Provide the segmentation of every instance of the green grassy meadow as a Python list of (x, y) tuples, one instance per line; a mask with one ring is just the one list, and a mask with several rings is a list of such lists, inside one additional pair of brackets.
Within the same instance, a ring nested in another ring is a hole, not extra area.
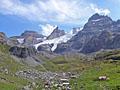
[[(79, 75), (79, 77), (75, 79), (71, 79), (70, 82), (72, 90), (120, 90), (120, 61), (119, 56), (120, 58), (120, 51), (118, 50), (114, 50), (116, 51), (104, 52), (97, 53), (95, 57), (92, 58), (92, 59), (88, 57), (87, 58), (75, 55), (73, 56), (59, 56), (54, 58), (50, 60), (45, 60), (45, 61), (42, 66), (39, 66), (33, 68), (40, 71), (44, 71), (61, 72), (77, 72)], [(30, 69), (34, 67), (30, 67), (24, 64), (16, 62), (10, 55), (8, 49), (9, 51), (9, 47), (7, 46), (0, 45), (0, 68), (3, 67), (4, 67), (8, 68), (9, 72), (9, 74), (6, 74), (0, 71), (0, 90), (21, 90), (22, 87), (28, 84), (31, 80), (20, 78), (14, 75), (15, 72), (19, 70)], [(39, 87), (34, 89), (35, 90), (42, 90), (43, 88), (43, 84), (41, 80), (36, 80), (35, 83), (36, 81), (39, 85)], [(100, 76), (105, 76), (109, 77), (109, 80), (102, 81), (98, 80), (99, 75)], [(55, 90), (54, 88), (51, 90)], [(46, 68), (43, 68), (44, 67)]]

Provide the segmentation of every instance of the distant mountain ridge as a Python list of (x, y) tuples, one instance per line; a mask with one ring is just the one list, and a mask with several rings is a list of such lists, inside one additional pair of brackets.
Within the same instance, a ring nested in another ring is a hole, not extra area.
[(109, 17), (108, 16), (100, 15), (96, 13), (97, 14), (92, 15), (88, 20), (88, 21), (84, 26), (82, 30), (80, 28), (74, 27), (72, 33), (65, 33), (64, 30), (60, 30), (58, 26), (55, 27), (57, 28), (54, 28), (53, 32), (48, 36), (47, 37), (34, 31), (26, 31), (19, 36), (14, 36), (9, 38), (8, 39), (4, 33), (2, 33), (0, 35), (0, 42), (6, 42), (8, 45), (13, 46), (27, 46), (25, 47), (33, 46), (39, 51), (52, 52), (56, 53), (61, 54), (69, 52), (84, 53), (90, 53), (98, 51), (105, 49), (115, 49), (120, 48), (120, 20), (114, 21)]
[[(95, 52), (103, 49), (113, 49), (120, 48), (119, 38), (120, 32), (120, 23), (119, 19), (118, 21), (113, 21), (110, 17), (102, 15), (96, 14), (94, 14), (94, 15), (90, 17), (88, 21), (84, 26), (81, 32), (80, 30), (75, 36), (72, 36), (74, 37), (67, 42), (68, 43), (59, 44), (56, 50), (54, 51), (57, 53), (73, 52), (74, 50), (74, 52), (89, 53)], [(117, 40), (119, 41), (116, 41)]]

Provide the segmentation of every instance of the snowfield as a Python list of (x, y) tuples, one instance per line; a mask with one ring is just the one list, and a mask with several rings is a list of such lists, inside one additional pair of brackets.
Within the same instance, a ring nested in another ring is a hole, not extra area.
[(75, 34), (69, 34), (71, 33), (67, 34), (57, 38), (49, 40), (46, 40), (40, 43), (34, 45), (36, 49), (41, 45), (48, 44), (53, 44), (53, 47), (50, 49), (53, 51), (56, 49), (58, 44), (67, 42), (67, 41), (71, 39)]

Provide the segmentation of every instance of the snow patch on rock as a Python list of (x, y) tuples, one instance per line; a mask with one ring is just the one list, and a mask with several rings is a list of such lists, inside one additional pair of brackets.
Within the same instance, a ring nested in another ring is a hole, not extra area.
[(36, 49), (41, 45), (48, 44), (53, 44), (53, 48), (52, 46), (51, 51), (54, 51), (56, 49), (58, 44), (67, 42), (67, 41), (71, 39), (75, 34), (71, 34), (69, 33), (67, 34), (62, 36), (54, 39), (48, 40), (46, 40), (40, 43), (34, 45)]

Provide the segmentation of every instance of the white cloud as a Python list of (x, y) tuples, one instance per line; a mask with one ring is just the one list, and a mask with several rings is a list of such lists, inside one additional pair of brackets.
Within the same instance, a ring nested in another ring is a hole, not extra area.
[(26, 18), (26, 19), (31, 20), (40, 21), (48, 23), (50, 22), (67, 23), (75, 23), (82, 22), (82, 20), (87, 19), (88, 19), (89, 16), (95, 13), (105, 14), (105, 15), (110, 13), (110, 11), (108, 9), (98, 8), (98, 6), (88, 3), (84, 0), (36, 0), (33, 2), (28, 4), (21, 2), (19, 1), (21, 0), (1, 0), (0, 3), (0, 13), (6, 14), (15, 15)]
[(110, 10), (108, 9), (103, 9), (99, 8), (93, 4), (91, 4), (91, 9), (96, 13), (107, 15), (110, 14)]
[(51, 24), (47, 24), (45, 25), (39, 25), (42, 29), (41, 33), (46, 36), (49, 36), (57, 26), (49, 25)]

